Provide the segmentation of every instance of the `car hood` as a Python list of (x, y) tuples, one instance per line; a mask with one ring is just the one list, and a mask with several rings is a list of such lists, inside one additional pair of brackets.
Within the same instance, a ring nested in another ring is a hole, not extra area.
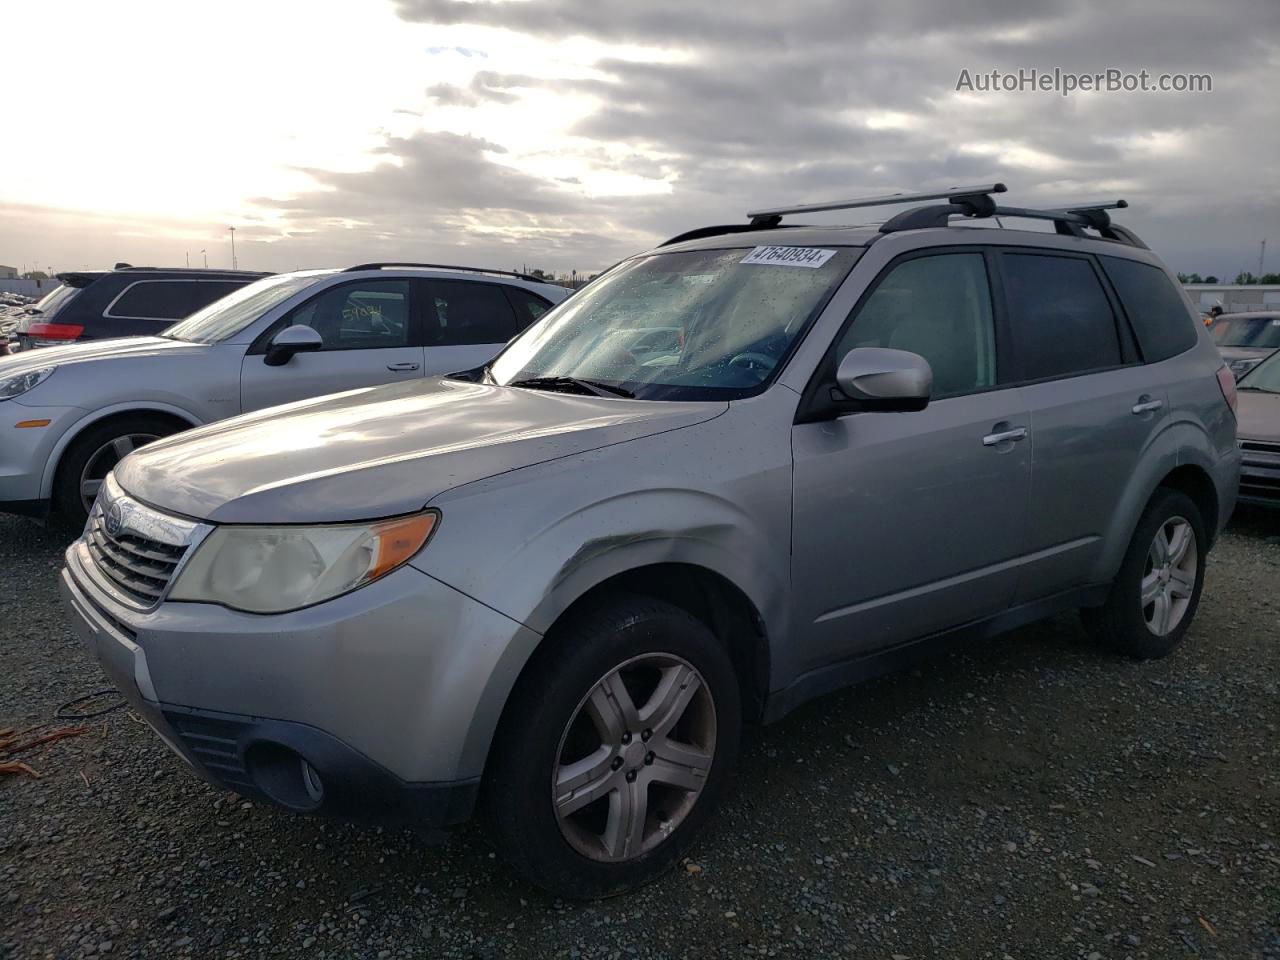
[(127, 457), (115, 470), (116, 481), (130, 494), (160, 509), (215, 523), (316, 523), (376, 519), (420, 510), (435, 496), (454, 487), (515, 469), (702, 422), (723, 413), (728, 404), (656, 402), (582, 396), (439, 379), (350, 391), (269, 409), (227, 420), (150, 444)]
[(0, 357), (0, 378), (26, 373), (40, 368), (108, 359), (145, 357), (178, 352), (192, 352), (209, 349), (206, 345), (157, 337), (140, 336), (114, 339), (85, 341), (59, 346), (25, 350), (13, 355)]
[(1264, 358), (1276, 350), (1272, 347), (1237, 347), (1227, 346), (1218, 348), (1221, 355), (1227, 362), (1244, 359), (1253, 359)]
[(1260, 440), (1280, 443), (1280, 394), (1246, 390), (1242, 390), (1238, 392), (1237, 435), (1240, 439)]

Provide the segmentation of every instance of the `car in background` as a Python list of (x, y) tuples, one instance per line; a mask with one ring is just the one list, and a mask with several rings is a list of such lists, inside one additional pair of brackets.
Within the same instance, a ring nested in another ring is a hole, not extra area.
[(1233, 375), (1237, 380), (1280, 347), (1280, 312), (1245, 312), (1220, 315), (1209, 328), (1212, 337)]
[(19, 350), (61, 345), (82, 340), (96, 340), (135, 335), (153, 335), (213, 302), (269, 274), (261, 272), (204, 269), (136, 267), (119, 263), (112, 271), (66, 271), (55, 276), (62, 284), (24, 312), (15, 331)]
[(155, 334), (74, 344), (0, 357), (0, 510), (44, 516), (51, 508), (64, 520), (81, 525), (106, 475), (130, 451), (157, 438), (244, 412), (350, 389), (471, 369), (491, 359), (503, 345), (572, 291), (531, 276), (465, 268), (373, 263), (340, 270), (313, 270), (264, 277), (237, 289), (184, 320)]
[(1238, 419), (1237, 436), (1242, 458), (1239, 502), (1268, 507), (1280, 507), (1280, 351), (1253, 367), (1238, 383)]

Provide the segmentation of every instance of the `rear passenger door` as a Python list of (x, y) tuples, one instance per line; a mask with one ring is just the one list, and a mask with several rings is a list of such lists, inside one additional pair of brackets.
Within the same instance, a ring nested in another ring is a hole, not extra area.
[[(280, 319), (251, 346), (242, 363), (241, 386), (242, 410), (247, 411), (360, 387), (416, 379), (423, 376), (423, 350), (413, 308), (412, 295), (414, 280), (389, 278), (359, 280), (328, 287)], [(307, 325), (319, 333), (324, 344), (320, 351), (296, 354), (281, 366), (270, 366), (265, 363), (266, 346), (277, 332), (295, 324)]]
[(1032, 601), (1087, 582), (1103, 548), (1103, 540), (1137, 464), (1165, 422), (1168, 403), (1164, 384), (1156, 371), (1140, 364), (1137, 345), (1095, 257), (1056, 251), (1005, 249), (1000, 256), (1000, 272), (1022, 394), (1029, 409), (1032, 459), (1031, 503), (1016, 602)]
[[(436, 279), (421, 279), (416, 282), (421, 293), (420, 299), (427, 375), (442, 375), (478, 367), (492, 359), (510, 339), (532, 321), (519, 321), (505, 285), (479, 281)], [(530, 311), (522, 305), (526, 316)]]

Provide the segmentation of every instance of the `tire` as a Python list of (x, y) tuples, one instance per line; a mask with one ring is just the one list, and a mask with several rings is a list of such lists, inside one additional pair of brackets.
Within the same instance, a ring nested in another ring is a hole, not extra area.
[[(87, 519), (87, 508), (82, 499), (81, 488), (87, 467), (91, 467), (90, 473), (99, 480), (121, 460), (124, 444), (129, 443), (135, 448), (153, 440), (178, 432), (186, 428), (173, 419), (158, 415), (141, 413), (111, 419), (89, 427), (70, 444), (59, 462), (52, 493), (52, 506), (59, 521), (69, 526), (82, 527)], [(119, 442), (119, 449), (112, 448)]]
[[(578, 613), (548, 640), (522, 677), (503, 715), (488, 769), (485, 803), (493, 835), (506, 858), (526, 879), (554, 895), (574, 899), (601, 899), (639, 887), (667, 871), (683, 856), (717, 804), (736, 760), (742, 727), (739, 683), (728, 654), (713, 632), (682, 609), (654, 599), (617, 594)], [(577, 787), (553, 787), (557, 777), (566, 782), (577, 771)], [(645, 816), (632, 815), (643, 799)]]
[[(1163, 487), (1156, 492), (1140, 520), (1105, 604), (1098, 608), (1080, 611), (1086, 627), (1115, 651), (1141, 660), (1167, 656), (1183, 638), (1195, 615), (1202, 590), (1208, 542), (1201, 511), (1187, 495)], [(1189, 529), (1192, 540), (1182, 548), (1181, 535)], [(1161, 556), (1169, 562), (1165, 567), (1158, 562)], [(1163, 537), (1164, 549), (1157, 542), (1157, 537)], [(1144, 604), (1145, 597), (1154, 597), (1153, 602)]]

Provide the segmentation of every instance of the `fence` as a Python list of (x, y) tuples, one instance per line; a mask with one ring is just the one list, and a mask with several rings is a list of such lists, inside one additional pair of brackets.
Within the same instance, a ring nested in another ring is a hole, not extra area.
[(12, 279), (6, 279), (0, 278), (0, 292), (14, 293), (41, 298), (60, 285), (59, 281), (52, 278), (44, 280)]

